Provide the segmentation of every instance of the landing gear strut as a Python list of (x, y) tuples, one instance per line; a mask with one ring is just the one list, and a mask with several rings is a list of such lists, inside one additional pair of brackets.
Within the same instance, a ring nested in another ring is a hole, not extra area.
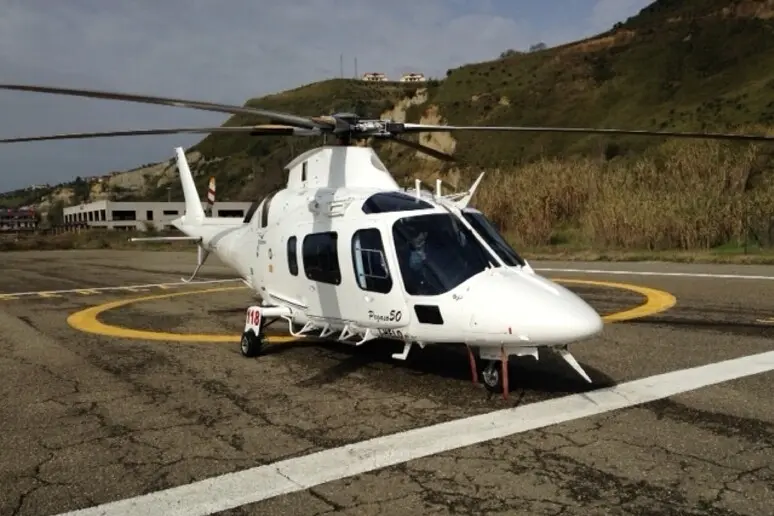
[(287, 318), (289, 322), (293, 312), (288, 307), (282, 306), (266, 306), (254, 305), (247, 308), (244, 330), (241, 338), (240, 349), (243, 356), (248, 357), (255, 357), (262, 353), (268, 341), (265, 332), (266, 328), (280, 318)]
[[(498, 350), (485, 348), (480, 350), (481, 359), (486, 361), (487, 364), (481, 372), (481, 374), (485, 388), (492, 393), (501, 393), (504, 399), (508, 398), (509, 387), (508, 376), (508, 356), (503, 347)], [(472, 349), (468, 346), (467, 348), (472, 375), (473, 383), (478, 383), (478, 367), (476, 359)]]
[[(485, 361), (486, 365), (481, 372), (484, 385), (489, 392), (496, 393), (502, 393), (504, 399), (508, 398), (509, 389), (508, 366), (509, 355), (518, 356), (533, 356), (537, 361), (539, 357), (537, 347), (522, 346), (517, 348), (511, 347), (509, 354), (504, 346), (499, 348), (488, 347), (479, 348), (479, 359)], [(569, 365), (588, 383), (592, 383), (591, 379), (565, 346), (552, 348)], [(473, 383), (478, 383), (478, 373), (477, 360), (471, 347), (467, 346), (471, 369)]]

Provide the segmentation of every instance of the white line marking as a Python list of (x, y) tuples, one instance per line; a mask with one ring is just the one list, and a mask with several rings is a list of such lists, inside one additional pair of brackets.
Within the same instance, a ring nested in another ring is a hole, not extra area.
[(206, 515), (282, 495), (308, 489), (315, 486), (428, 456), (556, 424), (650, 402), (710, 385), (774, 370), (774, 351), (654, 376), (582, 394), (577, 394), (389, 435), (237, 472), (222, 475), (189, 484), (68, 513), (73, 516), (148, 514), (181, 515)]
[(0, 293), (0, 297), (33, 296), (35, 295), (47, 297), (51, 297), (57, 294), (74, 293), (82, 293), (86, 292), (95, 293), (104, 291), (121, 290), (137, 291), (136, 289), (150, 288), (152, 287), (167, 288), (172, 286), (222, 283), (242, 281), (240, 277), (230, 279), (193, 281), (188, 283), (182, 282), (130, 285), (102, 287), (94, 287), (78, 288), (62, 290), (31, 291), (23, 292)]
[(721, 279), (739, 279), (762, 280), (774, 280), (774, 276), (754, 275), (722, 274), (700, 273), (667, 272), (645, 271), (606, 270), (600, 269), (575, 269), (553, 268), (534, 268), (535, 271), (559, 272), (572, 272), (594, 274), (627, 275), (656, 276), (689, 277)]

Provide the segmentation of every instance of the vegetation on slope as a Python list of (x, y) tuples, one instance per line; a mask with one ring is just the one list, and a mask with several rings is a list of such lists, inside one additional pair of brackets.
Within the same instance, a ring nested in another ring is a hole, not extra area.
[[(765, 131), (774, 124), (774, 6), (771, 1), (729, 0), (660, 0), (605, 34), (584, 41), (535, 52), (514, 54), (489, 62), (468, 65), (449, 71), (445, 80), (427, 86), (426, 100), (408, 107), (405, 118), (416, 122), (435, 114), (435, 120), (453, 124), (617, 127), (659, 129)], [(436, 147), (452, 148), (461, 165), (452, 171), (386, 144), (377, 147), (387, 163), (398, 175), (419, 173), (427, 177), (439, 171), (463, 188), (481, 168), (491, 172), (475, 201), (521, 244), (532, 246), (570, 244), (574, 246), (662, 249), (708, 248), (750, 241), (772, 242), (770, 208), (774, 203), (771, 168), (771, 147), (700, 141), (669, 141), (651, 138), (538, 134), (467, 134), (456, 134)], [(392, 107), (401, 91), (352, 81), (329, 81), (249, 102), (254, 105), (309, 114), (334, 112), (319, 98), (341, 91), (375, 111)], [(277, 161), (273, 169), (261, 168), (266, 156), (290, 158), (287, 141), (213, 135), (194, 148), (207, 158), (222, 157), (225, 166), (240, 149), (266, 177), (257, 194), (283, 182)], [(219, 195), (231, 187), (219, 182)]]
[(641, 156), (608, 161), (582, 157), (572, 162), (558, 159), (546, 159), (520, 167), (517, 174), (510, 170), (494, 171), (473, 203), (491, 216), (515, 243), (532, 248), (550, 245), (568, 249), (636, 249), (640, 250), (705, 249), (744, 245), (767, 246), (774, 244), (774, 176), (765, 170), (770, 157), (758, 147), (742, 147), (710, 141), (689, 142), (670, 142), (648, 150)]
[[(478, 125), (571, 126), (698, 130), (767, 130), (774, 125), (774, 2), (770, 0), (660, 0), (600, 36), (552, 48), (525, 53), (504, 52), (500, 59), (450, 69), (445, 78), (422, 86), (337, 79), (313, 84), (247, 102), (252, 105), (312, 116), (350, 110), (366, 116), (395, 115), (406, 120)], [(397, 176), (442, 177), (463, 189), (482, 168), (489, 172), (475, 201), (521, 245), (655, 249), (704, 249), (754, 240), (772, 242), (772, 145), (754, 147), (732, 143), (672, 141), (656, 138), (534, 134), (467, 134), (436, 135), (422, 142), (454, 153), (460, 163), (453, 168), (388, 144), (373, 145)], [(322, 142), (318, 139), (220, 135), (210, 135), (190, 150), (202, 155), (192, 167), (202, 191), (210, 174), (216, 176), (218, 199), (251, 200), (285, 184), (282, 167), (295, 155)], [(167, 199), (167, 186), (162, 182), (146, 192), (150, 198)], [(234, 116), (226, 124), (262, 123), (266, 120)], [(172, 198), (182, 198), (178, 181), (171, 175)]]

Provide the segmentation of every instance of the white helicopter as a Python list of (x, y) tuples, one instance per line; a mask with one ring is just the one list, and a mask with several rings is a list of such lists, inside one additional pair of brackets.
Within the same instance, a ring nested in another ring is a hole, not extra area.
[[(191, 240), (198, 244), (199, 261), (192, 280), (211, 252), (236, 271), (261, 300), (259, 305), (248, 306), (240, 350), (245, 357), (255, 357), (263, 351), (266, 325), (283, 318), (292, 336), (339, 340), (358, 346), (380, 337), (404, 342), (403, 352), (392, 355), (394, 359), (405, 360), (413, 346), (466, 343), (474, 383), (480, 371), (486, 389), (508, 395), (508, 360), (510, 356), (538, 356), (539, 350), (555, 350), (587, 383), (592, 381), (570, 353), (567, 345), (598, 335), (604, 326), (600, 315), (575, 293), (535, 273), (529, 265), (505, 240), (483, 213), (468, 206), (484, 174), (466, 192), (449, 195), (422, 190), (418, 179), (413, 189), (402, 190), (372, 148), (353, 145), (353, 141), (376, 137), (400, 143), (443, 160), (454, 160), (451, 156), (399, 137), (403, 134), (458, 131), (560, 132), (626, 134), (759, 141), (772, 141), (774, 136), (583, 128), (447, 126), (364, 119), (348, 113), (317, 117), (305, 117), (250, 107), (120, 93), (26, 85), (0, 84), (0, 89), (37, 92), (165, 105), (265, 117), (272, 123), (263, 125), (139, 130), (66, 134), (5, 139), (0, 143), (155, 134), (244, 132), (252, 135), (333, 136), (338, 142), (312, 149), (296, 157), (287, 166), (287, 186), (254, 203), (243, 220), (206, 216), (182, 147), (175, 150), (185, 201), (185, 214), (172, 222), (185, 236), (134, 240)], [(480, 369), (474, 351), (485, 364)]]

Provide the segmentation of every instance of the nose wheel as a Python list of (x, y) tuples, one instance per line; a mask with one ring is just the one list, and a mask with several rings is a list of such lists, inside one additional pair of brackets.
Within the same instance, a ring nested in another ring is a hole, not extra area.
[[(503, 347), (498, 350), (484, 349), (480, 349), (480, 359), (486, 360), (486, 365), (481, 372), (481, 378), (486, 389), (490, 392), (498, 394), (502, 394), (504, 399), (508, 398), (509, 389), (508, 372), (508, 355)], [(473, 380), (474, 383), (478, 383), (478, 366), (476, 358), (470, 346), (467, 346)]]
[(503, 376), (501, 373), (502, 365), (501, 361), (495, 360), (490, 360), (482, 372), (482, 381), (487, 390), (493, 393), (502, 393), (505, 395), (503, 388), (504, 387), (503, 380)]

